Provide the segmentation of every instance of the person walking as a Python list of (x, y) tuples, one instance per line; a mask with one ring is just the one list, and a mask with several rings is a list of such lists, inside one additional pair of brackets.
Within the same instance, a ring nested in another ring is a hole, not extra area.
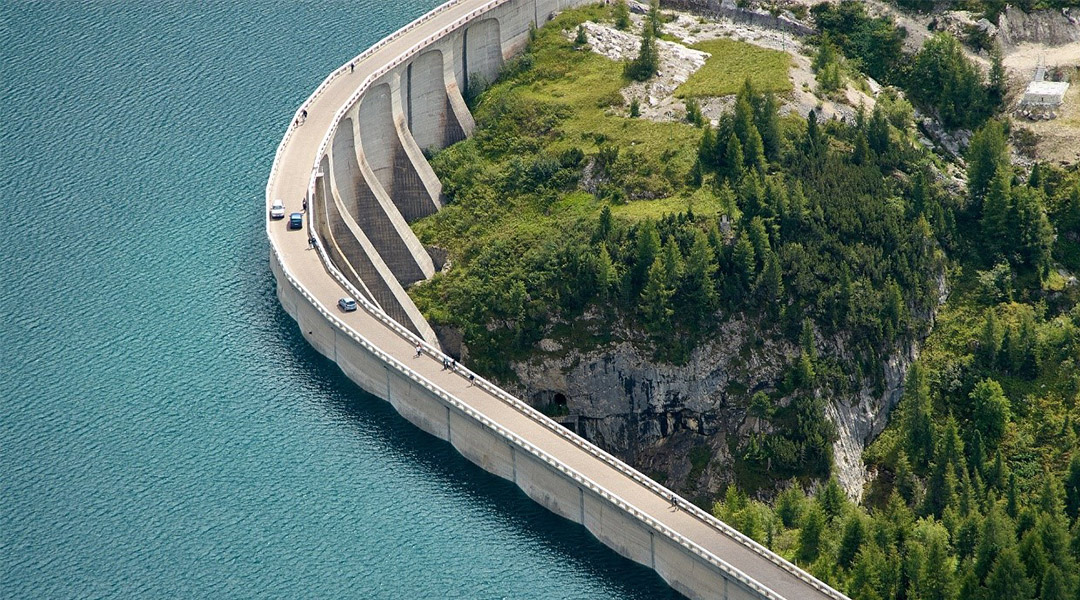
[(420, 343), (417, 343), (416, 348), (416, 352), (415, 357), (418, 358), (421, 356), (422, 352), (422, 347)]
[(676, 494), (672, 493), (670, 498), (671, 506), (677, 510), (678, 510), (678, 498)]
[(350, 73), (354, 72), (355, 66), (355, 62), (351, 62), (350, 65)]

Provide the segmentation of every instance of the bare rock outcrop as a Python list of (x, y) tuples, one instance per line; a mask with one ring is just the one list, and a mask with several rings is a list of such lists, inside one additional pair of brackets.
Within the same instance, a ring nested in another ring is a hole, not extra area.
[(1080, 41), (1080, 10), (1066, 8), (1059, 10), (1042, 10), (1025, 13), (1020, 9), (1010, 6), (999, 16), (998, 27), (998, 38), (1003, 46), (1010, 47), (1028, 42), (1056, 46)]

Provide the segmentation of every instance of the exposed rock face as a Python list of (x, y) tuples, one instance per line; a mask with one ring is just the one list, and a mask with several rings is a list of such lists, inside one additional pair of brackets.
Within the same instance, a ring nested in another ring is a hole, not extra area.
[[(553, 340), (545, 340), (532, 360), (512, 365), (522, 384), (514, 391), (537, 406), (564, 405), (569, 415), (559, 419), (566, 425), (646, 473), (665, 481), (668, 485), (692, 494), (715, 495), (733, 479), (731, 450), (741, 447), (752, 432), (768, 433), (771, 425), (748, 414), (749, 397), (756, 391), (773, 387), (800, 351), (788, 341), (753, 340), (758, 324), (735, 318), (724, 324), (716, 335), (696, 349), (684, 366), (658, 363), (627, 341), (587, 352), (566, 351)], [(862, 450), (886, 426), (890, 412), (899, 400), (906, 371), (917, 354), (916, 344), (907, 344), (884, 362), (884, 391), (878, 396), (867, 386), (851, 397), (829, 398), (826, 415), (836, 426), (838, 435), (834, 448), (837, 477), (851, 498), (860, 498), (868, 476), (861, 459)], [(691, 449), (707, 446), (712, 459), (702, 472), (692, 473)], [(821, 353), (845, 354), (842, 342), (818, 339), (817, 344)]]
[[(723, 467), (730, 464), (727, 436), (737, 435), (746, 424), (745, 389), (777, 378), (786, 366), (784, 358), (797, 352), (790, 344), (766, 347), (740, 357), (740, 349), (749, 334), (749, 326), (743, 319), (726, 322), (718, 335), (695, 350), (689, 361), (682, 367), (655, 362), (628, 341), (588, 352), (538, 353), (530, 362), (512, 364), (523, 385), (516, 392), (538, 406), (565, 400), (570, 415), (562, 421), (592, 441), (649, 474), (659, 475), (674, 487), (684, 487), (690, 468), (689, 449), (706, 444), (714, 458), (691, 491), (716, 493), (732, 477)], [(756, 374), (753, 381), (745, 379), (747, 371)]]
[(876, 397), (868, 386), (864, 386), (855, 397), (839, 397), (826, 404), (826, 414), (836, 426), (837, 438), (834, 444), (835, 473), (839, 482), (850, 498), (860, 499), (869, 476), (862, 459), (862, 453), (868, 443), (881, 433), (888, 421), (890, 413), (899, 401), (903, 391), (903, 383), (908, 369), (917, 357), (917, 346), (912, 344), (888, 357), (883, 364), (885, 381), (884, 392)]
[(1075, 9), (1049, 10), (1034, 11), (1029, 14), (1010, 6), (1000, 15), (998, 23), (998, 37), (1003, 46), (1014, 46), (1026, 42), (1040, 43), (1053, 46), (1080, 41), (1080, 14)]

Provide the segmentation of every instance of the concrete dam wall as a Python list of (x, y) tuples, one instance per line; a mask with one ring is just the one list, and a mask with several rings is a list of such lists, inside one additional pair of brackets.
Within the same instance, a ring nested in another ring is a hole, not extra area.
[[(267, 184), (266, 203), (282, 198), (289, 213), (307, 208), (303, 231), (290, 231), (283, 221), (267, 220), (271, 265), (281, 303), (312, 347), (335, 362), (359, 387), (391, 403), (400, 414), (421, 429), (450, 443), (457, 451), (487, 471), (513, 482), (537, 503), (583, 527), (620, 554), (655, 570), (675, 589), (691, 598), (740, 599), (842, 599), (843, 595), (689, 503), (618, 460), (461, 366), (447, 369), (433, 332), (408, 296), (404, 288), (435, 273), (434, 262), (407, 224), (441, 209), (441, 186), (423, 155), (470, 136), (475, 124), (461, 94), (471, 81), (493, 81), (504, 63), (527, 45), (530, 27), (542, 25), (557, 11), (588, 3), (584, 0), (452, 0), (398, 31), (332, 73), (301, 107), (278, 149)], [(356, 297), (361, 309), (345, 313), (336, 306), (342, 296)]]

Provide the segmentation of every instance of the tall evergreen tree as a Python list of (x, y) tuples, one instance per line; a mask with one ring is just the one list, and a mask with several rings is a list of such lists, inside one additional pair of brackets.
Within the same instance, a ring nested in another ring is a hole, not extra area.
[(1004, 109), (1005, 95), (1007, 91), (1007, 77), (1002, 60), (1002, 54), (999, 46), (996, 43), (991, 50), (990, 54), (991, 58), (991, 67), (989, 75), (989, 84), (987, 88), (987, 99), (990, 112), (994, 113)]
[(985, 584), (991, 597), (996, 598), (1014, 600), (1026, 600), (1032, 597), (1032, 587), (1027, 577), (1022, 564), (1015, 549), (1009, 548), (1002, 551), (996, 559)]
[(1051, 250), (1055, 239), (1054, 230), (1043, 207), (1043, 196), (1042, 191), (1028, 187), (1020, 187), (1014, 192), (1012, 205), (1013, 225), (1018, 234), (1018, 248), (1022, 263), (1029, 268), (1045, 275), (1051, 266)]
[(733, 181), (737, 181), (742, 177), (744, 161), (744, 156), (741, 143), (733, 132), (729, 137), (723, 154), (721, 168), (721, 175)]
[(984, 200), (981, 222), (984, 244), (993, 251), (995, 256), (1001, 255), (1013, 247), (1011, 241), (1013, 230), (1010, 223), (1010, 216), (1012, 212), (1011, 185), (1011, 174), (1006, 166), (1000, 166), (990, 184)]
[(631, 24), (628, 7), (625, 0), (616, 0), (613, 11), (615, 27), (620, 30), (628, 30)]
[(774, 94), (768, 93), (755, 111), (755, 123), (763, 143), (766, 160), (775, 161), (779, 159), (782, 138), (780, 130), (779, 117), (779, 104)]
[(906, 377), (902, 397), (904, 408), (904, 424), (903, 429), (906, 433), (905, 449), (916, 470), (925, 470), (933, 456), (933, 413), (929, 387), (924, 368), (916, 361), (910, 368)]
[(1074, 452), (1065, 477), (1064, 486), (1064, 511), (1071, 520), (1076, 520), (1080, 513), (1080, 452)]
[(659, 235), (654, 222), (648, 218), (638, 229), (637, 234), (634, 267), (634, 290), (641, 290), (648, 279), (648, 272), (654, 261), (659, 254), (661, 245)]
[(967, 161), (968, 193), (973, 198), (982, 198), (999, 168), (1007, 168), (1009, 164), (1007, 141), (1002, 122), (991, 120), (974, 132), (966, 154)]
[(693, 241), (685, 263), (685, 274), (683, 288), (690, 316), (695, 321), (704, 318), (712, 309), (715, 297), (715, 276), (717, 268), (709, 242), (705, 234), (699, 230), (695, 228)]
[(670, 324), (670, 319), (674, 312), (670, 303), (673, 291), (667, 284), (667, 272), (662, 257), (657, 256), (648, 270), (647, 280), (641, 295), (641, 307), (647, 328), (656, 333), (662, 332)]
[(826, 516), (821, 507), (816, 503), (811, 503), (803, 518), (799, 535), (798, 559), (805, 564), (813, 563), (818, 557), (822, 549), (822, 545), (826, 524)]
[(1066, 584), (1060, 569), (1054, 565), (1050, 565), (1046, 570), (1042, 577), (1041, 586), (1040, 600), (1067, 600)]
[(973, 421), (976, 429), (981, 435), (984, 442), (992, 448), (996, 448), (1002, 440), (1010, 415), (1009, 403), (1000, 385), (997, 381), (988, 378), (978, 382), (970, 395), (973, 409)]
[(637, 81), (646, 81), (655, 75), (659, 66), (659, 56), (657, 51), (654, 31), (647, 22), (643, 28), (638, 56), (626, 64), (625, 71), (626, 76)]

